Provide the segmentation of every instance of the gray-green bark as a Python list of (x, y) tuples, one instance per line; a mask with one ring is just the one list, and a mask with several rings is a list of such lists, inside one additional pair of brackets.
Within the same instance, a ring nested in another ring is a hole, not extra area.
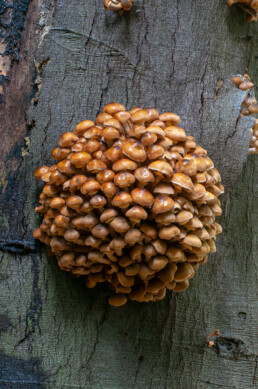
[[(257, 25), (246, 23), (244, 14), (236, 8), (229, 9), (223, 0), (205, 1), (174, 0), (170, 2), (159, 0), (135, 0), (132, 11), (120, 17), (114, 13), (105, 11), (100, 0), (63, 0), (49, 1), (34, 0), (29, 4), (20, 51), (20, 60), (12, 64), (0, 106), (2, 139), (1, 146), (1, 216), (0, 239), (1, 250), (0, 272), (0, 388), (26, 388), (166, 389), (252, 389), (256, 384), (257, 321), (256, 296), (257, 270), (255, 262), (258, 252), (258, 191), (257, 184), (258, 156), (247, 157), (251, 118), (239, 117), (239, 109), (244, 93), (235, 88), (229, 78), (234, 74), (244, 74), (247, 67), (253, 82), (258, 83), (257, 66)], [(217, 239), (217, 253), (210, 256), (207, 264), (198, 270), (188, 290), (179, 295), (170, 293), (161, 303), (128, 303), (119, 309), (107, 305), (108, 289), (104, 286), (87, 291), (82, 279), (76, 279), (59, 269), (54, 258), (47, 256), (45, 248), (33, 240), (32, 231), (40, 222), (33, 210), (40, 190), (33, 177), (34, 168), (51, 163), (50, 152), (63, 132), (73, 128), (82, 119), (94, 119), (99, 110), (109, 101), (117, 101), (130, 108), (137, 105), (157, 107), (161, 111), (173, 111), (181, 116), (183, 126), (208, 152), (220, 170), (226, 190), (221, 221), (225, 232)], [(206, 335), (219, 327), (221, 335), (212, 349), (205, 346)], [(33, 69), (35, 60), (37, 75)]]

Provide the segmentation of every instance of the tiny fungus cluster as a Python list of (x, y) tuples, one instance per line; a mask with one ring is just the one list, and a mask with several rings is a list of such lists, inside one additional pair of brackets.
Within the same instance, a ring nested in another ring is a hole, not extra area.
[(227, 0), (227, 4), (230, 6), (237, 4), (247, 13), (248, 13), (247, 20), (250, 21), (257, 21), (258, 19), (258, 0)]
[[(252, 91), (255, 85), (251, 82), (249, 76), (245, 73), (244, 77), (240, 76), (235, 76), (231, 78), (236, 87), (242, 90), (247, 92), (242, 102), (241, 107), (240, 114), (246, 116), (254, 115), (258, 113), (258, 105), (254, 95)], [(256, 118), (254, 124), (250, 132), (251, 137), (249, 147), (249, 154), (254, 154), (258, 153), (258, 121)]]
[(257, 154), (258, 152), (258, 119), (255, 119), (254, 125), (250, 131), (250, 135), (251, 137), (249, 147), (249, 154)]
[(129, 11), (130, 10), (132, 6), (133, 0), (104, 0), (104, 6), (106, 10), (110, 10), (117, 11), (121, 14), (125, 11)]
[(52, 157), (59, 162), (50, 167), (42, 166), (36, 170), (35, 176), (45, 183), (36, 212), (45, 216), (41, 225), (33, 235), (50, 247), (51, 252), (57, 256), (60, 268), (71, 272), (76, 276), (86, 276), (86, 286), (91, 289), (99, 282), (108, 282), (113, 293), (109, 300), (110, 305), (123, 305), (128, 299), (145, 302), (163, 300), (167, 289), (179, 292), (186, 290), (190, 280), (199, 266), (206, 263), (208, 253), (216, 251), (215, 242), (216, 236), (223, 230), (214, 218), (222, 213), (218, 197), (224, 190), (219, 172), (214, 166), (205, 149), (196, 144), (193, 137), (186, 135), (184, 129), (178, 126), (180, 119), (175, 113), (160, 113), (154, 108), (143, 109), (137, 106), (128, 113), (123, 105), (111, 102), (96, 118), (96, 122), (85, 120), (78, 124), (73, 132), (64, 133), (60, 138), (59, 147), (53, 148)]

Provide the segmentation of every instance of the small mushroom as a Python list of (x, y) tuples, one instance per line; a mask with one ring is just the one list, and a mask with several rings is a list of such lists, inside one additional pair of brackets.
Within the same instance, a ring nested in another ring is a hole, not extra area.
[(115, 209), (111, 208), (110, 209), (106, 209), (100, 216), (100, 219), (101, 223), (108, 223), (115, 218), (118, 214), (118, 213)]
[(175, 274), (174, 279), (177, 282), (181, 282), (188, 279), (192, 277), (193, 273), (194, 273), (192, 265), (188, 263), (180, 263), (182, 264), (178, 264), (178, 268)]
[(177, 235), (181, 233), (180, 232), (179, 228), (173, 225), (169, 225), (171, 226), (162, 227), (159, 231), (159, 237), (162, 239), (169, 240), (173, 238)]
[(113, 171), (114, 170), (106, 169), (104, 170), (99, 172), (96, 176), (97, 181), (101, 184), (104, 184), (102, 183), (113, 181), (115, 174)]
[(155, 178), (153, 174), (148, 168), (149, 167), (144, 166), (142, 167), (140, 167), (135, 170), (134, 174), (136, 178), (140, 183), (147, 184), (155, 181)]
[(169, 112), (165, 113), (164, 113), (159, 116), (159, 119), (164, 122), (167, 122), (171, 124), (173, 123), (174, 124), (179, 124), (181, 121), (180, 117), (177, 115), (173, 113)]
[(165, 128), (164, 133), (165, 131), (165, 136), (173, 140), (174, 141), (185, 141), (186, 139), (186, 135), (184, 129), (180, 128), (182, 127), (174, 126), (169, 126)]
[(189, 280), (187, 279), (181, 282), (177, 282), (174, 288), (173, 289), (174, 292), (181, 292), (185, 290), (189, 287)]
[(121, 208), (126, 208), (130, 205), (133, 200), (131, 195), (127, 192), (124, 191), (117, 193), (113, 199), (112, 202), (113, 205), (118, 207)]
[(164, 195), (160, 195), (155, 198), (154, 201), (152, 208), (152, 212), (156, 215), (157, 214), (164, 213), (172, 210), (174, 206), (174, 202), (172, 198), (168, 196)]
[(125, 304), (127, 300), (126, 296), (123, 294), (117, 294), (112, 296), (110, 296), (108, 301), (111, 306), (115, 306), (116, 307), (121, 306)]
[(162, 269), (167, 265), (168, 261), (167, 257), (159, 255), (159, 256), (154, 257), (150, 259), (149, 264), (150, 269), (157, 271), (161, 270)]
[(194, 185), (190, 177), (183, 173), (175, 173), (173, 176), (171, 181), (177, 189), (183, 189), (188, 192), (192, 192), (194, 188)]
[(125, 218), (119, 216), (119, 217), (114, 218), (110, 223), (112, 227), (116, 232), (121, 233), (125, 233), (130, 229), (130, 225), (129, 224)]
[(131, 195), (134, 202), (142, 206), (151, 207), (153, 203), (154, 199), (152, 195), (148, 190), (136, 188), (132, 190)]
[(134, 140), (135, 141), (130, 141), (129, 139), (123, 146), (123, 152), (126, 156), (130, 158), (134, 161), (139, 162), (143, 162), (146, 160), (147, 156), (146, 152), (143, 145), (139, 142)]
[(128, 172), (119, 172), (119, 173), (115, 175), (114, 179), (114, 183), (121, 188), (123, 188), (127, 187), (131, 185), (135, 182), (135, 176), (132, 174)]
[(129, 209), (126, 213), (126, 217), (127, 217), (131, 220), (137, 223), (141, 221), (142, 220), (147, 219), (148, 215), (147, 213), (142, 207), (138, 206), (133, 206), (133, 207)]
[(113, 164), (112, 169), (114, 171), (120, 171), (131, 170), (135, 170), (137, 168), (137, 164), (133, 161), (129, 159), (125, 158), (122, 158)]
[(92, 195), (98, 192), (101, 188), (101, 186), (97, 181), (93, 180), (88, 180), (81, 186), (80, 190), (82, 194)]
[(78, 136), (75, 134), (71, 132), (67, 132), (63, 134), (60, 139), (59, 144), (60, 147), (69, 147), (73, 145), (78, 139)]
[(163, 147), (159, 145), (154, 144), (148, 147), (148, 153), (147, 153), (149, 161), (150, 160), (155, 160), (161, 158), (164, 154), (164, 149)]
[(188, 245), (188, 246), (197, 247), (201, 247), (202, 245), (202, 243), (200, 239), (196, 234), (191, 233), (187, 235), (182, 241), (182, 243)]
[(166, 176), (171, 177), (173, 174), (173, 170), (170, 164), (169, 163), (162, 160), (158, 160), (153, 162), (147, 167), (151, 170), (156, 171), (165, 175)]
[(158, 272), (158, 278), (165, 283), (168, 283), (173, 281), (175, 276), (175, 274), (177, 270), (177, 265), (174, 263), (168, 263), (165, 268)]

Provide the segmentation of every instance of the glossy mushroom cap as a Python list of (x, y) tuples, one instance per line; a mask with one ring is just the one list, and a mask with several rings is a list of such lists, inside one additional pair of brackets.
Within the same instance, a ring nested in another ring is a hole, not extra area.
[[(104, 0), (104, 7), (107, 11), (108, 10), (118, 11), (120, 15), (125, 11), (129, 11), (130, 10), (132, 6), (133, 0)], [(116, 108), (115, 108), (111, 105), (115, 105), (115, 103), (111, 104), (109, 104), (106, 109), (107, 109), (106, 112), (111, 114), (115, 114), (122, 111), (123, 113), (123, 111), (120, 104), (116, 103)]]
[[(206, 263), (208, 254), (216, 251), (215, 240), (217, 234), (221, 233), (221, 227), (214, 219), (222, 213), (218, 196), (224, 192), (219, 173), (203, 148), (195, 143), (194, 138), (185, 134), (184, 128), (179, 127), (180, 119), (176, 114), (168, 112), (161, 114), (154, 108), (143, 109), (137, 106), (128, 112), (122, 104), (112, 103), (104, 107), (103, 111), (97, 116), (96, 121), (84, 120), (76, 126), (75, 131), (62, 134), (58, 147), (53, 150), (52, 157), (58, 161), (52, 167), (43, 166), (35, 171), (35, 177), (43, 181), (44, 185), (36, 211), (44, 217), (41, 226), (35, 230), (34, 237), (45, 243), (57, 258), (60, 269), (71, 272), (75, 277), (84, 276), (87, 288), (94, 288), (98, 282), (108, 282), (113, 294), (109, 300), (110, 305), (121, 306), (129, 299), (143, 302), (163, 300), (167, 290), (183, 291), (189, 286), (189, 282), (200, 265)], [(258, 136), (257, 123), (253, 130), (253, 136)], [(247, 103), (253, 106), (253, 100), (248, 99)], [(242, 80), (234, 80), (241, 85)]]

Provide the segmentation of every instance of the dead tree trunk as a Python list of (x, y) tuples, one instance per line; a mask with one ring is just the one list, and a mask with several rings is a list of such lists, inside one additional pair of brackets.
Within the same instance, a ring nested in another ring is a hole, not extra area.
[[(250, 389), (255, 387), (257, 337), (255, 304), (258, 219), (257, 156), (247, 156), (251, 119), (238, 116), (243, 94), (229, 81), (232, 75), (244, 73), (247, 68), (253, 82), (258, 84), (257, 65), (257, 25), (246, 22), (244, 13), (236, 7), (228, 8), (224, 0), (203, 1), (173, 0), (135, 0), (132, 10), (122, 16), (104, 10), (101, 0), (19, 0), (7, 2), (0, 1), (1, 22), (0, 91), (1, 130), (0, 155), (1, 184), (0, 271), (0, 388), (92, 388), (115, 389), (131, 388), (206, 389), (225, 388)], [(161, 111), (173, 111), (181, 116), (183, 127), (205, 147), (221, 172), (226, 190), (223, 203), (224, 214), (221, 220), (225, 233), (218, 238), (217, 253), (210, 256), (209, 262), (198, 271), (187, 291), (179, 295), (170, 294), (160, 303), (128, 303), (117, 310), (107, 305), (108, 290), (104, 287), (88, 291), (82, 282), (59, 270), (55, 259), (46, 255), (45, 248), (35, 243), (31, 233), (40, 221), (33, 211), (40, 190), (33, 177), (34, 168), (50, 162), (50, 152), (63, 132), (73, 128), (82, 119), (94, 119), (99, 110), (110, 101), (118, 101), (129, 108), (136, 105), (157, 107)], [(205, 345), (206, 335), (218, 327), (222, 334), (210, 350)]]

